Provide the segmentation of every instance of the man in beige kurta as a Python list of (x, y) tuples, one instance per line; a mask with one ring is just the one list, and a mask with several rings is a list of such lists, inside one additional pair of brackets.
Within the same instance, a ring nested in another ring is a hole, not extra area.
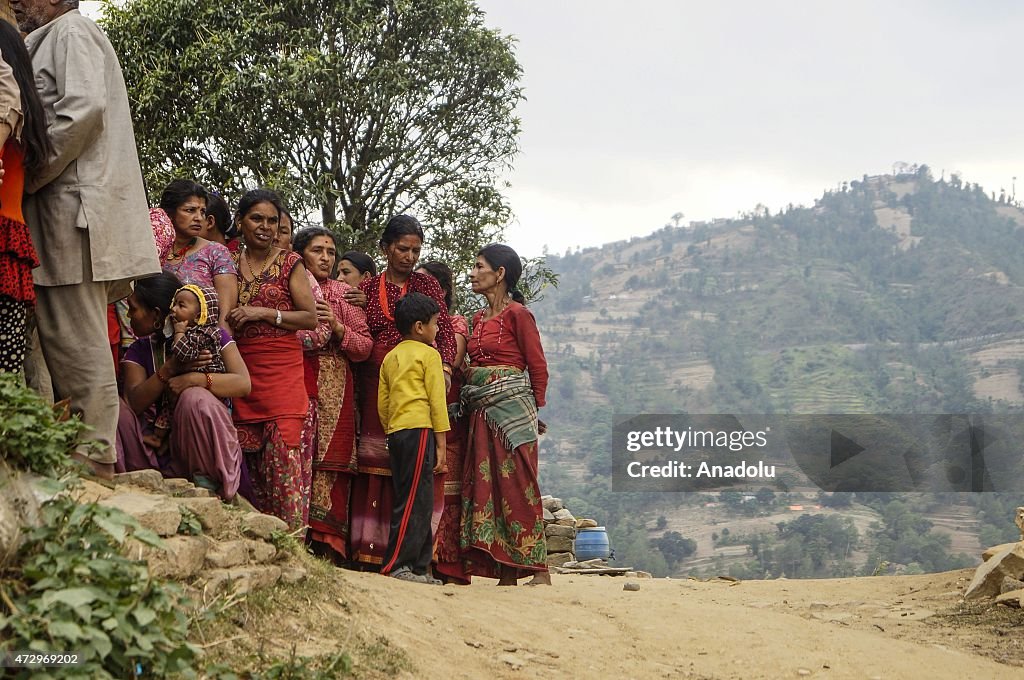
[(26, 41), (54, 150), (41, 173), (26, 185), (25, 215), (42, 265), (34, 270), (39, 337), (58, 399), (70, 396), (72, 407), (93, 430), (88, 436), (98, 445), (81, 453), (103, 477), (112, 475), (116, 459), (115, 444), (119, 407), (113, 360), (107, 338), (106, 304), (128, 294), (130, 280), (159, 272), (160, 268), (148, 218), (148, 208), (135, 142), (127, 92), (120, 65), (110, 43), (94, 22), (78, 13), (76, 0), (15, 0), (11, 3)]

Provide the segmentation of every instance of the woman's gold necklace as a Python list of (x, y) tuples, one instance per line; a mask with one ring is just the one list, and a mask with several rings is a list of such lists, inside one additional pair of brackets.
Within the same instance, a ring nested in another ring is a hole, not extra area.
[(259, 276), (254, 273), (248, 253), (250, 249), (246, 248), (243, 256), (251, 278), (248, 282), (243, 281), (243, 284), (239, 293), (239, 300), (242, 304), (246, 304), (254, 298), (259, 292), (261, 285), (261, 279), (267, 268), (274, 247), (271, 247), (265, 257), (260, 269)]

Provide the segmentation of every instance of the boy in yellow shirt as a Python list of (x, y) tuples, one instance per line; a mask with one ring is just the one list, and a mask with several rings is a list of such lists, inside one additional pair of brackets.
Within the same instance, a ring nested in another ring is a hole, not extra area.
[(381, 366), (378, 396), (378, 412), (387, 440), (392, 472), (394, 498), (388, 548), (381, 572), (403, 580), (441, 585), (428, 573), (433, 551), (431, 520), (433, 504), (433, 473), (441, 471), (445, 462), (445, 433), (450, 429), (446, 401), (446, 392), (441, 357), (433, 346), (438, 330), (439, 307), (434, 299), (417, 292), (411, 292), (399, 300), (395, 309), (395, 324), (404, 339), (387, 354)]

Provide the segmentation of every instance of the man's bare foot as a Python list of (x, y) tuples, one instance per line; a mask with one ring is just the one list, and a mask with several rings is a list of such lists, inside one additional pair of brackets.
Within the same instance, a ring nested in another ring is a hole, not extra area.
[(550, 586), (552, 584), (549, 572), (540, 572), (535, 574), (531, 580), (523, 585), (529, 586), (546, 585)]
[(74, 452), (71, 456), (73, 461), (84, 464), (88, 467), (92, 474), (101, 479), (109, 481), (113, 481), (116, 466), (112, 463), (101, 463), (90, 459), (86, 456), (78, 452)]

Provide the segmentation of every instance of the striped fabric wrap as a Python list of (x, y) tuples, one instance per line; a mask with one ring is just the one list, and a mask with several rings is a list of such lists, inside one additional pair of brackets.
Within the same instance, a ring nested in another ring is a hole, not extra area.
[(468, 368), (466, 382), (460, 393), (461, 400), (467, 411), (482, 410), (487, 423), (501, 438), (505, 447), (510, 451), (538, 439), (538, 413), (528, 375), (520, 369), (510, 366), (487, 366)]

